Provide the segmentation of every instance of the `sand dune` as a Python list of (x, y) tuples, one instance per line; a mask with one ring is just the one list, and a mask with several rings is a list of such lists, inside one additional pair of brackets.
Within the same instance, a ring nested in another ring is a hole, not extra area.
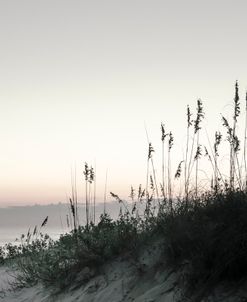
[(194, 300), (183, 296), (180, 289), (181, 275), (165, 268), (165, 266), (159, 263), (159, 250), (145, 252), (139, 262), (138, 266), (126, 259), (119, 258), (112, 262), (104, 265), (98, 274), (86, 268), (78, 275), (78, 282), (72, 287), (61, 293), (55, 293), (51, 289), (43, 288), (40, 284), (30, 288), (25, 288), (13, 290), (11, 288), (10, 283), (14, 281), (14, 272), (10, 268), (4, 267), (0, 268), (0, 302), (79, 302), (77, 301), (86, 302), (182, 302), (198, 301), (205, 302), (245, 302), (247, 295), (246, 286), (243, 286), (239, 289), (228, 287), (217, 288), (215, 292), (210, 294), (208, 298)]

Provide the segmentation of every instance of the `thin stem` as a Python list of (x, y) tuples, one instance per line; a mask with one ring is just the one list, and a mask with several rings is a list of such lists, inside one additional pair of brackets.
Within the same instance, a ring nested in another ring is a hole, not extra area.
[(168, 149), (168, 193), (170, 206), (171, 212), (172, 210), (172, 197), (171, 182), (171, 164), (170, 153), (170, 149)]
[(244, 144), (244, 158), (245, 174), (245, 179), (244, 188), (246, 191), (247, 185), (247, 161), (246, 156), (247, 140), (247, 93), (246, 91), (245, 102), (245, 127)]
[(188, 198), (189, 184), (190, 177), (193, 166), (193, 164), (191, 168), (192, 161), (192, 157), (194, 148), (195, 138), (195, 134), (194, 132), (192, 143), (190, 154), (190, 157), (188, 167), (187, 179), (185, 181), (187, 195), (186, 198)]
[(96, 208), (96, 164), (95, 162), (94, 171), (95, 171), (94, 178), (94, 188), (93, 203), (94, 209), (93, 214), (94, 218), (93, 216), (94, 225), (95, 225), (96, 219), (96, 212), (95, 214)]
[(185, 170), (184, 174), (185, 184), (185, 191), (186, 201), (187, 203), (188, 193), (187, 180), (187, 173), (188, 157), (189, 141), (189, 124), (187, 127), (187, 131), (186, 146), (185, 164)]
[[(198, 164), (199, 156), (196, 156), (196, 182), (195, 195), (197, 199), (198, 185)], [(199, 132), (198, 130), (197, 137), (197, 150), (199, 146)]]
[(163, 196), (164, 200), (166, 198), (165, 194), (166, 196), (165, 191), (165, 163), (164, 148), (164, 140), (162, 140), (162, 180)]
[(106, 171), (105, 183), (104, 194), (104, 211), (103, 212), (105, 216), (106, 213), (106, 198), (107, 186), (108, 172), (108, 168)]
[(149, 157), (147, 160), (147, 165), (146, 180), (146, 199), (148, 199), (148, 191), (149, 177)]
[(154, 165), (153, 159), (151, 156), (151, 161), (153, 172), (154, 181), (155, 185), (156, 194), (158, 202), (159, 204), (159, 196), (158, 189), (157, 185), (156, 176)]

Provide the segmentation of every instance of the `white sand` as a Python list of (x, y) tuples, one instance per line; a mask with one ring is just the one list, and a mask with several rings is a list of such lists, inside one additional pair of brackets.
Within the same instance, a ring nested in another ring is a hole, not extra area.
[(146, 251), (139, 260), (138, 267), (130, 261), (119, 259), (107, 264), (102, 267), (101, 273), (91, 278), (89, 282), (82, 281), (90, 273), (90, 269), (85, 269), (78, 277), (78, 283), (77, 288), (71, 288), (65, 293), (53, 296), (49, 290), (45, 289), (40, 285), (30, 288), (25, 288), (12, 291), (10, 289), (9, 281), (14, 281), (13, 273), (9, 270), (5, 268), (0, 268), (0, 288), (5, 289), (5, 293), (0, 296), (0, 302), (6, 301), (7, 302), (49, 302), (53, 301), (64, 302), (72, 302), (76, 301), (91, 302), (121, 302), (125, 301), (148, 302), (161, 301), (170, 302), (175, 301), (176, 287), (176, 275), (168, 270), (159, 270), (157, 266), (160, 250), (155, 248), (151, 251)]
[[(77, 288), (71, 288), (66, 292), (55, 296), (47, 289), (45, 289), (40, 285), (30, 288), (25, 288), (13, 291), (8, 283), (14, 280), (13, 273), (8, 269), (4, 267), (0, 268), (0, 302), (76, 302), (137, 302), (188, 302), (191, 300), (180, 297), (179, 279), (175, 273), (164, 268), (160, 263), (159, 249), (157, 248), (151, 251), (147, 251), (139, 258), (138, 265), (126, 260), (119, 259), (107, 264), (103, 266), (101, 273), (93, 277), (87, 282), (82, 280), (91, 273), (89, 269), (85, 269), (78, 277), (78, 283)], [(222, 288), (217, 290), (215, 295), (212, 295), (207, 299), (197, 301), (202, 302), (208, 301), (213, 302), (247, 302), (244, 297), (247, 297), (247, 290), (233, 290)]]
[[(51, 294), (40, 286), (36, 286), (32, 288), (26, 288), (15, 291), (6, 291), (4, 296), (0, 297), (0, 301), (17, 302), (25, 302), (29, 301), (38, 302), (58, 301), (65, 302), (79, 301), (88, 302), (107, 302), (112, 301), (116, 302), (125, 301), (147, 302), (160, 301), (165, 301), (170, 302), (174, 301), (174, 283), (175, 279), (173, 274), (167, 274), (167, 279), (164, 281), (164, 275), (160, 274), (149, 273), (142, 276), (138, 276), (133, 272), (133, 268), (127, 267), (126, 263), (115, 262), (112, 267), (108, 266), (106, 274), (100, 275), (94, 278), (86, 284), (76, 289), (70, 289), (68, 292), (52, 297)], [(2, 275), (1, 280), (8, 276), (8, 273), (1, 271)]]

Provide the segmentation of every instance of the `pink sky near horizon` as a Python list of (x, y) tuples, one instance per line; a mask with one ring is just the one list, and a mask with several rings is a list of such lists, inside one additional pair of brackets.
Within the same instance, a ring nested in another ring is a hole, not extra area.
[(97, 186), (97, 199), (101, 202), (104, 196), (105, 176), (108, 169), (107, 196), (109, 201), (109, 190), (127, 199), (132, 184), (136, 188), (141, 182), (145, 188), (146, 175), (147, 143), (144, 123), (155, 150), (154, 159), (159, 180), (161, 176), (161, 158), (160, 123), (164, 121), (167, 131), (174, 131), (173, 170), (183, 158), (186, 132), (186, 107), (188, 103), (195, 112), (197, 98), (202, 98), (206, 115), (205, 125), (213, 141), (213, 131), (221, 129), (220, 113), (231, 116), (231, 103), (233, 99), (235, 81), (239, 80), (240, 96), (243, 105), (247, 86), (246, 61), (247, 43), (245, 38), (247, 25), (246, 13), (247, 5), (244, 1), (163, 1), (159, 0), (95, 1), (58, 0), (48, 1), (15, 0), (0, 2), (0, 38), (1, 44), (0, 67), (0, 136), (1, 140), (0, 163), (0, 204), (28, 204), (58, 202), (65, 202), (70, 190), (71, 167), (76, 167), (79, 198), (83, 201), (84, 195), (83, 166), (85, 161), (96, 166)]

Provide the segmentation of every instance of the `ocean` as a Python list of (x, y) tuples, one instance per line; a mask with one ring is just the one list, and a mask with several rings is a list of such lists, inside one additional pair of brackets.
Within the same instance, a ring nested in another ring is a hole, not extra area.
[[(0, 208), (0, 246), (10, 243), (20, 242), (22, 234), (26, 235), (28, 231), (32, 234), (36, 226), (39, 231), (45, 234), (46, 233), (53, 239), (58, 239), (61, 234), (69, 233), (71, 230), (71, 212), (68, 204), (59, 203), (59, 204), (40, 205), (24, 206), (13, 206), (4, 208)], [(106, 204), (106, 210), (114, 220), (118, 216), (120, 205), (116, 202), (111, 202)], [(78, 210), (79, 221), (81, 225), (85, 225), (85, 205), (79, 203)], [(103, 212), (104, 207), (102, 203), (96, 205), (96, 221)], [(41, 227), (41, 224), (48, 215), (48, 220), (45, 226)]]

